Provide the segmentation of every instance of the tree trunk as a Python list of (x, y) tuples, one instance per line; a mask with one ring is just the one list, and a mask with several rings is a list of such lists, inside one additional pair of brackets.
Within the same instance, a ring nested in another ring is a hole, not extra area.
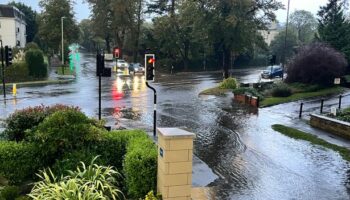
[(139, 44), (140, 34), (141, 22), (142, 6), (142, 0), (139, 0), (138, 10), (137, 15), (138, 15), (137, 18), (137, 29), (135, 39), (133, 54), (133, 60), (136, 64), (138, 57), (138, 52)]
[(189, 53), (189, 49), (191, 48), (189, 48), (190, 44), (189, 46), (190, 42), (188, 41), (186, 41), (184, 45), (184, 71), (188, 71), (189, 58), (188, 57)]
[(105, 38), (106, 46), (107, 53), (111, 53), (110, 44), (110, 37), (108, 36)]

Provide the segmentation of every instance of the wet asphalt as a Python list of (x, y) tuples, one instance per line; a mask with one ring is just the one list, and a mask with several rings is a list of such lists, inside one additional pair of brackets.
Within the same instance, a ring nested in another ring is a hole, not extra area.
[[(289, 103), (258, 110), (233, 103), (231, 93), (224, 97), (202, 96), (197, 95), (203, 90), (214, 86), (223, 78), (221, 73), (179, 73), (175, 75), (159, 75), (156, 82), (151, 84), (157, 89), (158, 98), (157, 111), (157, 123), (159, 127), (179, 127), (196, 133), (194, 154), (207, 164), (216, 176), (201, 174), (203, 180), (196, 183), (199, 187), (210, 179), (211, 194), (217, 199), (328, 199), (333, 199), (337, 200), (350, 199), (350, 193), (347, 187), (350, 180), (350, 165), (337, 153), (319, 146), (310, 145), (308, 142), (291, 139), (272, 130), (270, 126), (276, 123), (295, 126), (312, 131), (305, 123), (309, 113), (318, 111), (319, 100), (311, 100), (305, 101), (305, 112), (302, 119), (298, 119), (299, 102)], [(18, 109), (41, 104), (50, 105), (60, 103), (82, 107), (83, 112), (92, 117), (97, 117), (98, 111), (98, 82), (95, 76), (95, 57), (91, 54), (81, 54), (81, 64), (77, 71), (78, 76), (75, 82), (68, 84), (19, 88), (16, 100), (11, 97), (6, 101), (0, 100), (0, 118), (4, 118)], [(129, 76), (115, 75), (102, 79), (102, 116), (108, 123), (118, 127), (141, 128), (151, 132), (153, 119), (153, 94), (146, 86), (142, 75)], [(259, 78), (260, 68), (240, 70), (234, 70), (232, 74), (242, 82), (254, 82)], [(341, 145), (349, 147), (349, 142), (323, 133), (321, 137)], [(325, 110), (329, 109), (337, 103), (336, 97), (326, 97)], [(343, 99), (343, 106), (350, 105), (350, 97)], [(320, 134), (318, 130), (313, 134)]]

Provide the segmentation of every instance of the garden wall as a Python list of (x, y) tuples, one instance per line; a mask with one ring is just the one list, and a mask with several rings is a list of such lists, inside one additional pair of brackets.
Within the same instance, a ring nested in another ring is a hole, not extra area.
[(234, 94), (233, 100), (240, 103), (252, 106), (258, 108), (259, 106), (259, 99), (260, 98), (256, 97), (250, 95), (242, 94)]
[(342, 137), (348, 139), (350, 139), (350, 123), (342, 121), (328, 117), (323, 116), (315, 114), (311, 114), (310, 122), (311, 126), (324, 130)]

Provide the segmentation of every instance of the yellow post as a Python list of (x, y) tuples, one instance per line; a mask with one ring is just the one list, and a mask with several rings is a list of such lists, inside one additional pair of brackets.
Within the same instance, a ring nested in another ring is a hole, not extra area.
[(17, 89), (16, 84), (13, 84), (13, 88), (12, 93), (13, 91), (13, 96), (16, 96), (17, 94)]

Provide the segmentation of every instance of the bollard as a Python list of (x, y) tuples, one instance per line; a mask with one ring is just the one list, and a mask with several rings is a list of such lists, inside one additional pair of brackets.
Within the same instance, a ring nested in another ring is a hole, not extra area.
[(189, 200), (191, 199), (192, 177), (192, 168), (193, 146), (193, 141), (195, 134), (176, 128), (158, 128), (158, 159), (157, 182), (157, 187), (159, 194), (160, 192), (164, 200), (175, 200), (184, 199)]
[(320, 112), (322, 115), (323, 111), (324, 99), (322, 99), (321, 102)]
[(257, 106), (256, 104), (257, 108), (259, 108), (260, 104), (260, 99), (258, 95), (257, 100)]
[(342, 97), (342, 95), (340, 95), (339, 98), (339, 107), (337, 108), (341, 109)]
[(17, 89), (16, 84), (13, 84), (12, 92), (14, 97), (16, 97), (17, 93)]
[(301, 103), (300, 106), (299, 114), (299, 118), (303, 117), (302, 116), (303, 107), (303, 103)]

